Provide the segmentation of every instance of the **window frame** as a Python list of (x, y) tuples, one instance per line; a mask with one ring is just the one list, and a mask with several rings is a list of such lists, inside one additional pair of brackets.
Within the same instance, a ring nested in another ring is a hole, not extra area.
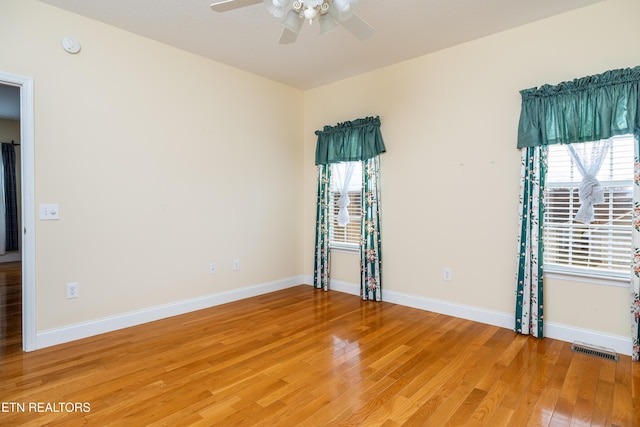
[[(626, 272), (618, 270), (610, 270), (552, 263), (548, 263), (547, 258), (548, 253), (546, 243), (545, 245), (543, 267), (544, 277), (552, 279), (576, 281), (601, 285), (620, 287), (628, 287), (631, 279), (632, 251), (631, 244), (629, 248), (629, 266)], [(545, 214), (543, 226), (544, 243), (547, 241), (547, 227), (548, 222), (547, 217), (548, 211), (547, 209), (549, 188), (572, 188), (577, 193), (580, 182), (566, 181), (549, 182), (548, 179), (545, 183)], [(613, 179), (600, 181), (605, 190), (605, 197), (610, 197), (610, 189), (619, 187), (630, 188), (633, 193), (634, 178), (632, 173), (628, 180), (619, 180)], [(612, 138), (614, 144), (621, 139), (629, 139), (631, 144), (635, 143), (634, 136), (630, 134)], [(632, 217), (629, 221), (629, 232), (631, 232), (633, 226)], [(632, 165), (635, 160), (633, 150), (630, 159)], [(630, 209), (633, 210), (633, 202), (632, 203)], [(609, 159), (609, 154), (605, 160)]]

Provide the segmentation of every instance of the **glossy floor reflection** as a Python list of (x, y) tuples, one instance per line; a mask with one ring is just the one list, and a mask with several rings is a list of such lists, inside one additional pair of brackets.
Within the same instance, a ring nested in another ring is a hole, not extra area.
[(22, 295), (21, 266), (21, 262), (12, 262), (8, 263), (0, 263), (0, 354), (4, 355), (11, 352), (21, 351), (22, 347)]
[[(304, 285), (24, 354), (15, 336), (8, 332), (20, 319), (8, 314), (2, 326), (8, 340), (0, 366), (0, 402), (42, 403), (43, 411), (19, 411), (20, 405), (0, 414), (0, 425), (125, 426), (175, 425), (212, 426), (492, 426), (548, 426), (581, 425), (633, 427), (639, 418), (640, 368), (623, 355), (618, 363), (572, 352), (570, 343), (518, 335), (510, 330), (384, 302), (376, 303), (334, 291), (326, 292)], [(19, 300), (15, 290), (3, 293), (8, 309)], [(79, 411), (48, 411), (46, 404), (59, 409), (60, 402)], [(0, 281), (16, 281), (15, 273), (5, 272)]]

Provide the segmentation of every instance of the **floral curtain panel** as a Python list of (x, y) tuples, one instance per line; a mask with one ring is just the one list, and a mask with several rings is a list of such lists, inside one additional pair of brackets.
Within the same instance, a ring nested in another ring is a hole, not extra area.
[[(631, 329), (633, 345), (632, 360), (640, 361), (640, 340), (638, 324), (640, 320), (640, 193), (639, 184), (640, 180), (638, 140), (640, 133), (640, 67), (607, 71), (602, 74), (577, 79), (552, 86), (546, 85), (521, 91), (522, 107), (518, 130), (518, 148), (523, 150), (523, 165), (521, 202), (522, 206), (521, 214), (522, 224), (532, 224), (533, 228), (522, 225), (520, 231), (520, 248), (517, 285), (516, 331), (541, 337), (543, 329), (542, 314), (543, 303), (542, 272), (539, 266), (543, 258), (543, 243), (540, 225), (544, 208), (538, 195), (544, 193), (544, 175), (545, 161), (544, 148), (537, 156), (529, 150), (557, 143), (565, 144), (604, 140), (617, 135), (636, 134), (636, 182), (634, 194), (634, 215), (633, 256), (631, 281)], [(536, 167), (541, 169), (536, 173)]]
[(631, 311), (632, 317), (631, 328), (633, 345), (632, 358), (635, 361), (640, 361), (640, 132), (636, 132), (634, 148), (634, 194), (633, 196), (634, 202), (632, 238), (633, 250), (633, 263), (631, 279)]
[(329, 217), (331, 178), (330, 165), (334, 163), (359, 161), (363, 163), (363, 188), (362, 192), (363, 214), (360, 252), (361, 282), (361, 295), (363, 299), (381, 300), (381, 250), (379, 208), (379, 194), (378, 177), (379, 155), (386, 151), (380, 130), (380, 117), (367, 117), (348, 122), (340, 123), (335, 126), (324, 126), (323, 131), (316, 131), (317, 141), (315, 162), (318, 167), (318, 185), (316, 219), (316, 237), (314, 271), (314, 287), (328, 290), (330, 282), (330, 272)]
[(329, 217), (330, 195), (330, 185), (331, 169), (330, 165), (318, 165), (318, 171), (316, 219), (315, 253), (314, 266), (314, 277), (313, 282), (315, 288), (321, 288), (327, 291), (329, 286), (330, 254), (329, 245)]
[(362, 241), (360, 253), (361, 275), (361, 294), (364, 300), (370, 300), (381, 301), (381, 268), (382, 264), (381, 251), (380, 220), (380, 190), (378, 185), (379, 171), (379, 157), (375, 157), (364, 161), (363, 170), (362, 208), (363, 212), (363, 219), (361, 225), (361, 231)]
[(544, 197), (543, 193), (546, 170), (546, 147), (534, 147), (522, 149), (520, 198), (519, 239), (518, 245), (519, 249), (516, 306), (516, 332), (523, 334), (530, 334), (536, 337), (543, 337), (543, 261), (542, 220), (544, 216)]

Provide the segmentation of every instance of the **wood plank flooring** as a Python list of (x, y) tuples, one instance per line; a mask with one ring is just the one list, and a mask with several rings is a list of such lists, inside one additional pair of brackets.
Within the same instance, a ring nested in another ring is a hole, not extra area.
[(4, 361), (7, 355), (21, 351), (22, 345), (21, 335), (22, 331), (22, 295), (21, 262), (12, 262), (10, 263), (0, 263), (0, 362)]
[(625, 355), (618, 363), (572, 352), (569, 343), (526, 337), (504, 329), (388, 303), (362, 302), (358, 297), (334, 292), (327, 293), (301, 286), (29, 353), (22, 353), (19, 333), (19, 293), (9, 284), (19, 279), (19, 269), (0, 268), (3, 310), (0, 323), (2, 334), (0, 376), (0, 426), (385, 426), (640, 426), (640, 368)]

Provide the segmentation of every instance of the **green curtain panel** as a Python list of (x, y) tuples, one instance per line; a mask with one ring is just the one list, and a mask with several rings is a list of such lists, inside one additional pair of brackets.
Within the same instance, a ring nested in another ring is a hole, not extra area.
[[(545, 147), (551, 144), (569, 144), (607, 139), (617, 135), (634, 134), (636, 139), (633, 229), (632, 270), (630, 283), (631, 295), (631, 335), (633, 343), (632, 358), (636, 361), (640, 360), (640, 301), (640, 158), (638, 144), (640, 133), (640, 67), (635, 67), (608, 71), (602, 74), (580, 78), (553, 86), (546, 85), (521, 91), (522, 107), (519, 123), (517, 145), (523, 152), (521, 208), (520, 248), (517, 285), (516, 328), (518, 332), (542, 336), (543, 286), (541, 265), (543, 258), (542, 223), (544, 208), (541, 196), (544, 192), (544, 179), (546, 164)], [(534, 150), (542, 150), (537, 154)]]
[(577, 79), (553, 86), (546, 85), (521, 91), (522, 107), (518, 131), (518, 148), (539, 146), (560, 143), (564, 144), (602, 140), (618, 135), (638, 133), (640, 125), (640, 99), (638, 95), (640, 83), (640, 67), (607, 71), (602, 74)]
[(379, 156), (364, 161), (363, 168), (362, 208), (363, 214), (361, 225), (361, 231), (362, 241), (360, 250), (361, 266), (361, 295), (364, 300), (381, 301), (381, 265), (382, 267), (380, 224), (380, 191), (378, 183), (379, 177)]
[(515, 331), (522, 334), (530, 334), (539, 338), (543, 337), (543, 237), (544, 197), (544, 191), (546, 168), (546, 147), (530, 147), (522, 150), (521, 171), (519, 234), (518, 248), (519, 247), (517, 281), (515, 324)]
[(314, 132), (317, 136), (316, 157), (315, 161), (316, 165), (325, 164), (354, 161), (363, 161), (377, 156), (386, 151), (380, 129), (380, 121), (379, 117), (367, 117), (348, 122), (340, 123), (334, 126), (324, 126), (323, 130)]
[(314, 287), (328, 290), (330, 282), (330, 223), (329, 218), (331, 178), (330, 165), (334, 163), (360, 161), (363, 165), (363, 218), (361, 232), (360, 258), (361, 276), (361, 293), (363, 298), (381, 302), (381, 243), (380, 234), (378, 168), (380, 154), (386, 151), (380, 129), (380, 117), (368, 117), (324, 127), (322, 131), (316, 131), (317, 141), (315, 162), (318, 167), (318, 184), (316, 216), (316, 237), (314, 271)]
[(329, 283), (330, 260), (329, 233), (329, 216), (330, 194), (330, 185), (331, 169), (330, 165), (318, 165), (317, 199), (316, 216), (315, 256), (314, 265), (314, 288), (321, 288), (328, 291)]

